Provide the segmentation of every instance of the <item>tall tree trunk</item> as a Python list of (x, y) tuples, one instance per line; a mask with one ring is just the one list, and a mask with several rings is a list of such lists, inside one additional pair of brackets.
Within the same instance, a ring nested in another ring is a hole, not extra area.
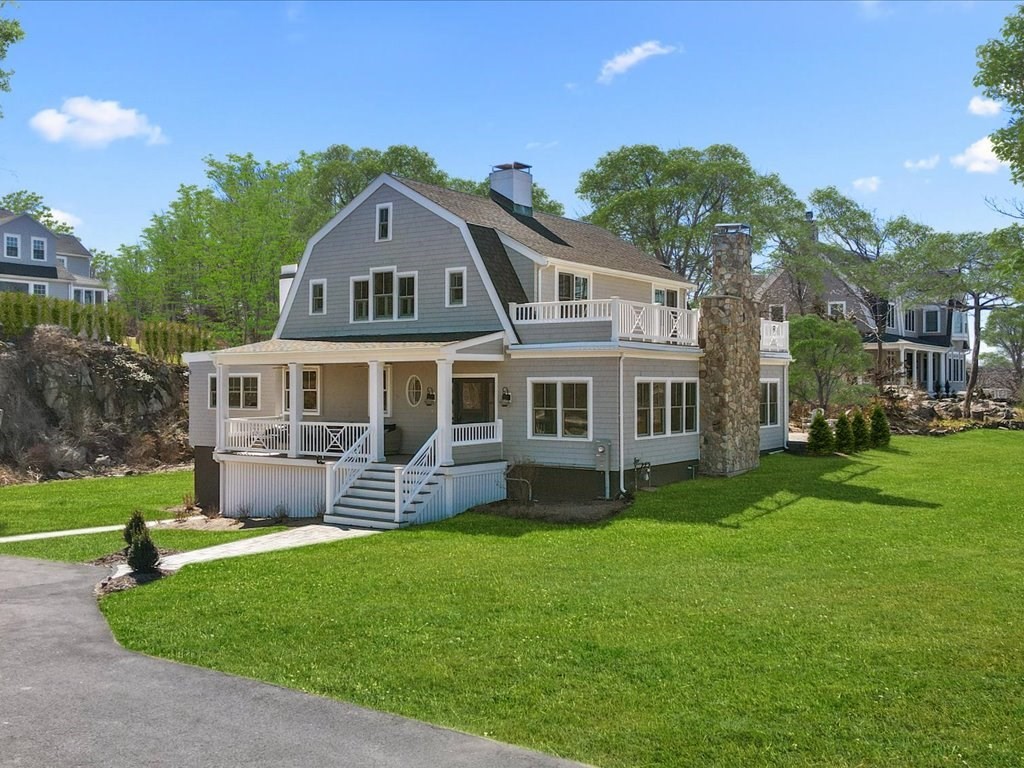
[(963, 406), (964, 418), (970, 418), (971, 407), (973, 399), (973, 394), (977, 383), (979, 363), (981, 324), (981, 303), (978, 297), (973, 297), (974, 301), (972, 308), (973, 314), (973, 334), (971, 350), (971, 364)]

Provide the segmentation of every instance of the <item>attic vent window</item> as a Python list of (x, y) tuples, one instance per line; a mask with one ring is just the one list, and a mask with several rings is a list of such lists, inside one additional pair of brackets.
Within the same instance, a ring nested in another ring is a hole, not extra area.
[(392, 204), (390, 203), (376, 205), (376, 242), (390, 241), (392, 233), (391, 227), (392, 221)]

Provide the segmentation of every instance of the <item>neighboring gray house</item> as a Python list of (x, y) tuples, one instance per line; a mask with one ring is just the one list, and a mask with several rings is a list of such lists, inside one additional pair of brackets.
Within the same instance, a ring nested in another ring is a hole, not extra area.
[[(701, 404), (705, 350), (698, 343), (699, 312), (686, 308), (691, 284), (601, 227), (533, 211), (530, 167), (515, 163), (493, 169), (490, 197), (479, 197), (382, 174), (309, 240), (300, 264), (282, 269), (280, 320), (271, 340), (229, 349), (184, 355), (190, 366), (190, 440), (195, 447), (197, 497), (228, 516), (325, 513), (326, 521), (368, 527), (391, 527), (436, 520), (506, 496), (506, 471), (528, 480), (538, 498), (594, 498), (630, 488), (637, 468), (645, 486), (692, 477), (704, 453), (721, 451), (706, 438), (720, 418)], [(753, 310), (725, 334), (700, 326), (702, 337), (721, 339), (726, 356), (734, 345), (745, 346), (748, 373), (741, 377), (748, 419), (710, 471), (726, 475), (756, 466), (758, 451), (784, 447), (788, 408), (786, 324), (759, 320)], [(727, 273), (749, 275), (749, 232), (737, 226), (720, 234), (742, 263)], [(743, 442), (744, 457), (731, 452)], [(733, 291), (723, 279), (723, 295)]]
[(19, 292), (70, 300), (85, 304), (105, 304), (109, 296), (106, 286), (94, 276), (91, 263), (92, 255), (76, 236), (54, 233), (29, 215), (0, 209), (0, 291)]

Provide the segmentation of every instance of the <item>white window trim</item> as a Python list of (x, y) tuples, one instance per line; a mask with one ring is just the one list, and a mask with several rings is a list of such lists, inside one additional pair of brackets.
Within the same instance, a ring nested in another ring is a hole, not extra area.
[[(326, 279), (309, 280), (308, 295), (308, 314), (311, 316), (327, 315), (327, 293), (326, 289), (327, 281)], [(323, 287), (322, 297), (323, 303), (323, 307), (321, 311), (314, 311), (313, 306), (313, 288), (316, 284)]]
[[(392, 241), (394, 220), (393, 217), (393, 203), (385, 203), (377, 204), (375, 209), (374, 228), (374, 242), (385, 242)], [(388, 212), (388, 236), (384, 238), (379, 237), (380, 229), (380, 211), (385, 208)]]
[[(677, 288), (671, 288), (656, 284), (651, 284), (651, 304), (657, 304), (656, 298), (656, 294), (658, 291), (662, 291), (666, 293), (666, 304), (662, 305), (674, 309), (682, 309), (681, 303), (682, 299), (682, 292)], [(675, 307), (670, 307), (667, 303), (667, 293), (676, 293), (676, 299), (677, 303)]]
[[(5, 258), (21, 260), (21, 236), (18, 234), (14, 234), (4, 233), (2, 245), (3, 249), (3, 254)], [(18, 256), (7, 256), (7, 237), (14, 238), (17, 242), (17, 246)]]
[[(257, 386), (257, 405), (254, 407), (245, 407), (241, 405), (237, 408), (231, 408), (228, 403), (226, 407), (226, 412), (236, 411), (257, 411), (261, 409), (262, 405), (262, 377), (261, 373), (245, 372), (229, 373), (225, 379), (229, 383), (231, 378), (241, 378), (243, 377), (256, 378)], [(216, 381), (216, 373), (210, 373), (208, 376), (207, 399), (207, 408), (214, 411), (217, 407), (211, 403), (212, 395), (212, 387), (209, 381)], [(222, 395), (227, 396), (227, 391)], [(218, 392), (218, 398), (222, 394)], [(228, 389), (230, 389), (230, 384), (228, 383)]]
[[(417, 271), (397, 272), (396, 270), (394, 281), (394, 315), (393, 320), (398, 321), (414, 321), (418, 320), (418, 313), (420, 306), (420, 283)], [(410, 316), (404, 317), (399, 315), (400, 287), (400, 280), (411, 276), (414, 280), (414, 313)]]
[[(700, 434), (700, 394), (699, 379), (692, 377), (658, 377), (642, 376), (635, 377), (633, 386), (634, 440), (639, 441), (670, 438), (676, 438)], [(666, 387), (666, 433), (657, 435), (653, 434), (653, 399), (651, 408), (652, 412), (651, 422), (652, 434), (648, 435), (640, 435), (637, 431), (636, 415), (638, 405), (636, 390), (638, 384), (651, 384), (654, 383), (664, 383)], [(685, 426), (685, 400), (684, 404), (683, 423), (684, 429), (679, 432), (671, 432), (671, 410), (672, 406), (671, 393), (671, 387), (673, 383), (684, 383), (684, 400), (685, 398), (685, 383), (692, 383), (696, 385), (697, 397), (695, 405), (696, 411), (696, 417), (695, 430), (686, 431)]]
[[(372, 314), (372, 279), (368, 276), (351, 276), (349, 280), (349, 322), (354, 324), (371, 322)], [(367, 317), (364, 319), (356, 319), (354, 313), (355, 295), (354, 284), (361, 281), (366, 281), (368, 284), (368, 306)]]
[[(425, 394), (425, 389), (421, 377), (416, 374), (412, 374), (407, 378), (405, 390), (407, 403), (414, 408), (420, 405), (423, 401)], [(419, 383), (419, 399), (414, 403), (410, 395), (410, 387), (414, 379)]]
[[(317, 407), (314, 409), (303, 409), (303, 415), (320, 415), (321, 411), (322, 397), (322, 373), (321, 366), (317, 365), (303, 365), (300, 371), (316, 371), (317, 375), (316, 397)], [(288, 384), (287, 380), (289, 367), (285, 366), (281, 375), (282, 389), (281, 403), (282, 405), (282, 415), (290, 414), (290, 409), (285, 407), (287, 402)], [(300, 393), (304, 391), (300, 388)]]
[[(49, 297), (49, 285), (45, 283), (30, 283), (29, 294), (35, 296)], [(35, 288), (40, 286), (43, 287), (44, 291), (42, 294), (35, 294)]]
[(841, 306), (841, 315), (844, 319), (847, 315), (847, 305), (846, 301), (829, 301), (827, 304), (827, 314), (830, 319), (836, 317), (832, 310), (833, 306)]
[(898, 312), (896, 304), (892, 302), (888, 302), (887, 307), (886, 328), (896, 329), (898, 320)]
[[(395, 266), (370, 269), (369, 275), (350, 276), (350, 322), (356, 323), (369, 322), (402, 322), (417, 321), (420, 304), (420, 282), (418, 274), (418, 270), (399, 272)], [(391, 272), (393, 276), (392, 285), (392, 316), (375, 317), (374, 274)], [(367, 280), (369, 284), (369, 311), (367, 320), (354, 320), (354, 283), (363, 280)], [(415, 280), (414, 305), (414, 313), (410, 316), (399, 316), (400, 279), (411, 277)]]
[(782, 312), (782, 322), (784, 322), (786, 318), (786, 303), (782, 303), (778, 304), (768, 304), (768, 317), (769, 321), (778, 322), (780, 321), (775, 321), (772, 315), (772, 309), (776, 307), (781, 308)]
[[(565, 301), (559, 298), (559, 279), (561, 274), (568, 274), (574, 277), (586, 278), (587, 282), (587, 300), (592, 300), (594, 283), (593, 278), (593, 273), (587, 271), (560, 267), (556, 267), (555, 273), (554, 294), (555, 301)], [(578, 301), (574, 297), (572, 301)], [(575, 288), (575, 278), (574, 280), (574, 290)]]
[[(940, 333), (940, 324), (939, 309), (925, 309), (923, 313), (922, 333), (927, 334), (933, 334)], [(928, 321), (929, 315), (934, 315), (935, 319), (935, 330), (928, 330)]]
[[(445, 268), (445, 308), (459, 308), (467, 306), (467, 270), (464, 266), (459, 268)], [(451, 289), (450, 276), (455, 273), (461, 273), (462, 277), (462, 288), (463, 294), (461, 303), (455, 304), (451, 302)]]
[(64, 268), (68, 268), (68, 261), (66, 256), (62, 256), (58, 255), (56, 258), (57, 263), (64, 267)]
[[(527, 438), (533, 440), (584, 442), (593, 442), (593, 417), (594, 413), (593, 404), (594, 394), (593, 377), (527, 377), (527, 407), (526, 411), (527, 425)], [(558, 435), (533, 435), (533, 385), (540, 383), (573, 384), (584, 383), (588, 385), (587, 415), (588, 427), (586, 437), (563, 436), (562, 431), (563, 415), (562, 386), (557, 387), (556, 407), (557, 415), (556, 423), (558, 431)]]
[(913, 310), (906, 310), (904, 313), (904, 332), (906, 333), (911, 332), (917, 334), (916, 325), (916, 312)]
[[(47, 242), (46, 238), (34, 237), (30, 237), (30, 261), (45, 262), (47, 259)], [(43, 246), (43, 255), (41, 259), (35, 257), (35, 249), (34, 247), (37, 242), (41, 242)]]
[[(759, 429), (778, 428), (781, 423), (781, 399), (782, 391), (780, 378), (759, 378), (759, 399), (760, 397), (760, 384), (770, 384), (774, 383), (776, 386), (776, 422), (759, 425)], [(759, 412), (760, 410), (760, 398), (759, 400)]]
[[(498, 419), (500, 394), (498, 387), (498, 374), (494, 373), (453, 373), (451, 378), (453, 382), (452, 387), (452, 391), (454, 396), (454, 379), (492, 379), (494, 383), (492, 408), (495, 421)], [(454, 402), (451, 417), (453, 426), (455, 426), (454, 417)]]

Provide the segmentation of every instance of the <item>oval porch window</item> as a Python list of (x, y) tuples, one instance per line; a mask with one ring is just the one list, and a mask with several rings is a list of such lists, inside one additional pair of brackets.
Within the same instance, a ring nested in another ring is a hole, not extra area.
[(414, 407), (418, 405), (422, 399), (423, 391), (422, 382), (418, 376), (412, 374), (407, 381), (406, 393), (409, 404)]

